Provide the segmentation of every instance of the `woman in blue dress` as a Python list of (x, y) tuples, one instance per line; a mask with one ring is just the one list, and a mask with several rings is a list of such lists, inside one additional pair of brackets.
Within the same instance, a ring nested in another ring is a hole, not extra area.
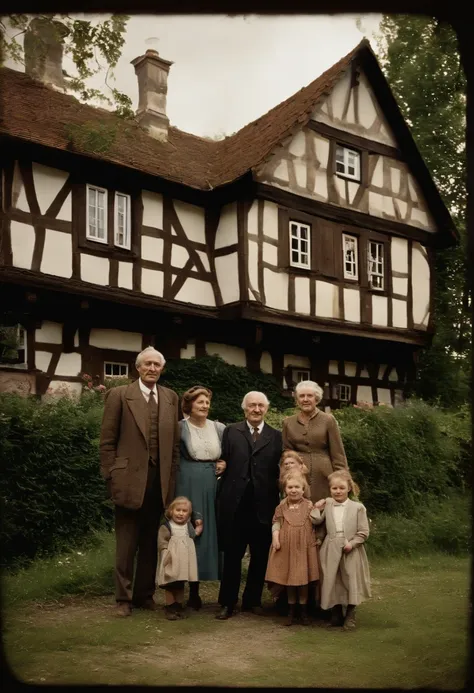
[[(222, 423), (207, 419), (212, 397), (212, 391), (202, 386), (195, 386), (184, 393), (181, 403), (181, 408), (185, 418), (179, 422), (181, 439), (180, 448), (180, 459), (176, 483), (176, 495), (186, 497), (191, 500), (195, 517), (203, 522), (203, 532), (196, 540), (199, 581), (213, 581), (219, 579), (219, 558), (217, 536), (215, 504), (218, 477), (225, 469), (226, 463), (220, 459), (222, 435), (225, 427)], [(188, 606), (200, 610), (202, 603), (199, 593), (199, 582), (190, 582)]]

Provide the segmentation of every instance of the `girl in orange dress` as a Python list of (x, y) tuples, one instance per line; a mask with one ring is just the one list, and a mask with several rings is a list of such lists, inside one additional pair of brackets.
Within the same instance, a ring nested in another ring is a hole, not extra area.
[(307, 608), (309, 585), (319, 579), (317, 540), (313, 528), (311, 513), (313, 505), (304, 495), (309, 486), (301, 474), (294, 473), (286, 476), (285, 489), (286, 496), (277, 507), (273, 518), (272, 533), (272, 541), (265, 578), (275, 599), (282, 589), (286, 588), (288, 597), (289, 611), (285, 625), (290, 625), (294, 622), (296, 605), (300, 604), (301, 614), (301, 621), (305, 626), (310, 623)]

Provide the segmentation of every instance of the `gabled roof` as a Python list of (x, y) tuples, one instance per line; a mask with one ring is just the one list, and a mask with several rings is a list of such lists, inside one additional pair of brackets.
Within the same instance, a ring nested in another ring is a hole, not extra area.
[(116, 132), (115, 139), (106, 152), (96, 155), (80, 147), (75, 138), (74, 151), (88, 156), (102, 159), (199, 190), (209, 190), (230, 183), (260, 165), (284, 139), (308, 122), (317, 103), (329, 94), (343, 74), (355, 59), (363, 67), (372, 86), (383, 106), (384, 114), (398, 141), (401, 150), (417, 180), (439, 226), (452, 239), (457, 237), (456, 229), (425, 164), (367, 39), (363, 39), (354, 49), (311, 83), (233, 135), (221, 141), (212, 141), (169, 127), (168, 142), (161, 142), (148, 135), (135, 121), (125, 121), (106, 110), (83, 104), (73, 96), (54, 91), (25, 74), (6, 68), (0, 68), (0, 133), (61, 150), (71, 150), (71, 127), (85, 125), (109, 127)]

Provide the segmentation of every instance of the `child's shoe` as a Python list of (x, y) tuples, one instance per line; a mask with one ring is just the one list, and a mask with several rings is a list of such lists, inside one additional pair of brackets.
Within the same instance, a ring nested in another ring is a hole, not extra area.
[(302, 625), (310, 625), (311, 623), (311, 619), (309, 615), (309, 612), (308, 605), (301, 605), (300, 610), (300, 618)]
[(174, 603), (170, 605), (166, 605), (164, 609), (165, 611), (165, 615), (167, 620), (174, 621), (179, 619), (179, 617), (177, 613), (176, 608), (178, 605), (175, 601)]
[(176, 615), (177, 615), (179, 619), (183, 619), (187, 618), (187, 615), (184, 608), (183, 604), (179, 603), (177, 603), (176, 606)]
[(288, 607), (288, 614), (285, 620), (284, 621), (284, 625), (286, 626), (290, 626), (294, 623), (295, 617), (295, 605), (291, 603)]
[(328, 627), (340, 627), (344, 625), (344, 619), (343, 614), (342, 605), (338, 604), (331, 608), (331, 619)]
[(356, 627), (355, 611), (356, 607), (353, 605), (348, 605), (347, 610), (344, 622), (343, 629), (346, 631), (350, 630), (354, 630)]

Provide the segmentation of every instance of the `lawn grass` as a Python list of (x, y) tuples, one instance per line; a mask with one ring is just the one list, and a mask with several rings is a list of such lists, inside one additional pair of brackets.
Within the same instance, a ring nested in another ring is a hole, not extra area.
[(373, 598), (358, 608), (358, 631), (348, 633), (316, 626), (284, 628), (280, 619), (271, 612), (262, 617), (241, 614), (225, 622), (214, 620), (217, 583), (203, 584), (204, 610), (179, 623), (166, 621), (162, 612), (135, 612), (130, 619), (118, 619), (114, 613), (111, 580), (113, 537), (107, 537), (104, 545), (92, 549), (86, 554), (39, 562), (30, 568), (4, 580), (4, 643), (7, 659), (16, 677), (30, 683), (62, 684), (213, 685), (221, 686), (322, 687), (397, 687), (401, 688), (430, 687), (452, 690), (462, 688), (466, 679), (469, 574), (469, 558), (439, 554), (372, 561)]

